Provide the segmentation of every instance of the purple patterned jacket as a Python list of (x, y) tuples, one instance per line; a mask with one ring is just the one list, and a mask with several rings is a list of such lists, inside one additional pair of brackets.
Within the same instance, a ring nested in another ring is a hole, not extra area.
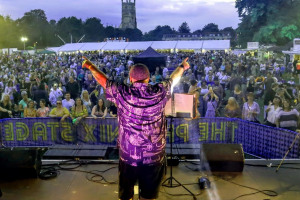
[(144, 165), (161, 163), (164, 159), (165, 154), (166, 136), (166, 127), (164, 109), (167, 102), (171, 96), (171, 79), (170, 79), (158, 84), (153, 85), (142, 83), (134, 83), (130, 85), (121, 84), (108, 80), (107, 82), (106, 95), (107, 99), (117, 104), (119, 128), (119, 133), (118, 142), (120, 159), (125, 162), (133, 166), (137, 166), (141, 164), (146, 164)]

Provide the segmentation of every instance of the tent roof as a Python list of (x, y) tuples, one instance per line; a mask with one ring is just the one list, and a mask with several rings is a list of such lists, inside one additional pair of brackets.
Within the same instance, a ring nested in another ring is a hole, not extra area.
[(202, 49), (203, 41), (201, 40), (195, 40), (191, 41), (178, 41), (177, 46), (176, 44), (176, 49)]
[(130, 42), (108, 42), (103, 46), (102, 50), (107, 51), (122, 50), (124, 50), (129, 43)]
[(86, 44), (82, 43), (68, 43), (64, 45), (58, 50), (61, 52), (69, 52), (78, 51)]
[(129, 42), (129, 43), (126, 47), (125, 49), (128, 50), (145, 50), (149, 47), (150, 47), (153, 42), (149, 41), (144, 41), (146, 42)]
[(203, 43), (203, 49), (208, 50), (221, 50), (230, 49), (230, 40), (204, 40)]
[(46, 50), (53, 51), (57, 53), (61, 47), (47, 47)]
[(90, 42), (92, 43), (82, 43), (85, 45), (79, 50), (86, 51), (94, 51), (101, 50), (106, 43), (104, 42), (97, 42), (99, 43), (93, 42), (94, 43)]
[(46, 49), (48, 50), (58, 52), (72, 52), (81, 50), (84, 51), (93, 51), (97, 50), (108, 51), (133, 50), (144, 50), (151, 46), (154, 49), (180, 49), (178, 50), (185, 49), (194, 49), (217, 50), (221, 50), (230, 49), (230, 40), (192, 40), (188, 41), (154, 41), (132, 42), (104, 42), (96, 43), (98, 42), (82, 43), (69, 43), (64, 45), (60, 47), (50, 47)]
[(145, 51), (134, 57), (137, 58), (162, 58), (166, 56), (155, 51), (152, 47), (148, 47)]
[(152, 45), (150, 46), (154, 49), (174, 49), (176, 47), (177, 41), (153, 41)]

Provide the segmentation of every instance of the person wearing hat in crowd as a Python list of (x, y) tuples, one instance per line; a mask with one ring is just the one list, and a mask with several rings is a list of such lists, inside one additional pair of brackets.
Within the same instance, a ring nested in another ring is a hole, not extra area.
[(28, 104), (31, 100), (32, 99), (28, 98), (28, 95), (26, 91), (22, 91), (21, 93), (22, 99), (19, 103), (19, 112), (21, 112), (21, 117), (24, 117), (24, 110), (27, 106)]
[(120, 159), (119, 162), (119, 199), (129, 199), (133, 198), (134, 192), (134, 185), (138, 180), (141, 199), (157, 199), (160, 185), (164, 174), (165, 164), (166, 127), (164, 109), (167, 102), (171, 97), (171, 87), (173, 82), (178, 80), (186, 70), (190, 68), (187, 58), (179, 65), (171, 75), (169, 79), (154, 85), (148, 84), (150, 78), (150, 74), (147, 66), (140, 64), (136, 64), (131, 67), (129, 74), (131, 85), (119, 84), (116, 81), (108, 80), (105, 74), (97, 69), (94, 64), (84, 57), (83, 67), (89, 69), (95, 78), (106, 90), (107, 99), (117, 104), (119, 131), (118, 142)]
[(259, 123), (258, 116), (260, 112), (259, 104), (258, 103), (254, 101), (254, 94), (251, 92), (247, 94), (247, 102), (244, 103), (242, 110), (242, 119), (253, 122)]

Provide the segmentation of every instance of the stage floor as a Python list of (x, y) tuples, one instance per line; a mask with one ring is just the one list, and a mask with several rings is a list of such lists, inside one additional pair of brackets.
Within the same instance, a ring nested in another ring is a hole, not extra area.
[[(276, 174), (274, 166), (279, 164), (280, 160), (246, 160), (243, 173), (227, 173), (211, 174), (207, 172), (193, 171), (187, 168), (198, 169), (197, 162), (192, 163), (188, 162), (180, 162), (179, 166), (173, 167), (173, 176), (195, 194), (197, 199), (206, 200), (216, 199), (225, 200), (241, 199), (244, 200), (265, 200), (270, 199), (279, 200), (293, 200), (300, 199), (300, 164), (300, 160), (288, 160)], [(60, 170), (59, 175), (55, 178), (47, 180), (42, 180), (38, 178), (32, 178), (13, 180), (0, 180), (0, 187), (3, 193), (1, 200), (95, 200), (103, 200), (118, 199), (118, 184), (109, 184), (97, 183), (89, 181), (85, 172)], [(97, 164), (82, 165), (75, 170), (88, 171), (97, 170), (102, 171), (114, 167), (116, 167), (104, 173), (100, 173), (108, 181), (117, 181), (118, 172), (116, 164), (97, 163)], [(158, 199), (164, 200), (173, 199), (184, 200), (193, 199), (193, 196), (182, 196), (182, 194), (189, 194), (181, 187), (171, 188), (161, 187)], [(211, 183), (211, 189), (200, 190), (197, 183), (199, 176), (207, 175)], [(275, 197), (271, 197), (261, 193), (256, 193), (257, 191), (246, 187), (251, 187), (260, 190), (272, 190), (279, 194)], [(170, 176), (169, 166), (166, 178)], [(253, 195), (239, 197), (239, 196), (254, 193)], [(63, 167), (77, 167), (75, 165)], [(136, 194), (134, 199), (139, 199)], [(271, 162), (273, 167), (268, 166)], [(252, 165), (260, 165), (258, 166), (250, 166)], [(299, 168), (299, 169), (290, 169), (292, 168)], [(44, 161), (43, 163), (50, 163)]]

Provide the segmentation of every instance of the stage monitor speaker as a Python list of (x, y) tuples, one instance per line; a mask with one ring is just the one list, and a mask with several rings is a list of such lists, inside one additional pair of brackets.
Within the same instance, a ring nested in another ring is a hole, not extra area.
[(0, 147), (0, 179), (5, 179), (32, 178), (37, 178), (40, 171), (42, 162), (41, 160), (43, 155), (45, 151), (45, 149), (37, 148), (21, 148), (5, 149), (1, 149)]
[(200, 158), (201, 168), (204, 170), (209, 170), (213, 172), (242, 172), (244, 167), (244, 154), (243, 149), (241, 144), (201, 144), (200, 149)]

